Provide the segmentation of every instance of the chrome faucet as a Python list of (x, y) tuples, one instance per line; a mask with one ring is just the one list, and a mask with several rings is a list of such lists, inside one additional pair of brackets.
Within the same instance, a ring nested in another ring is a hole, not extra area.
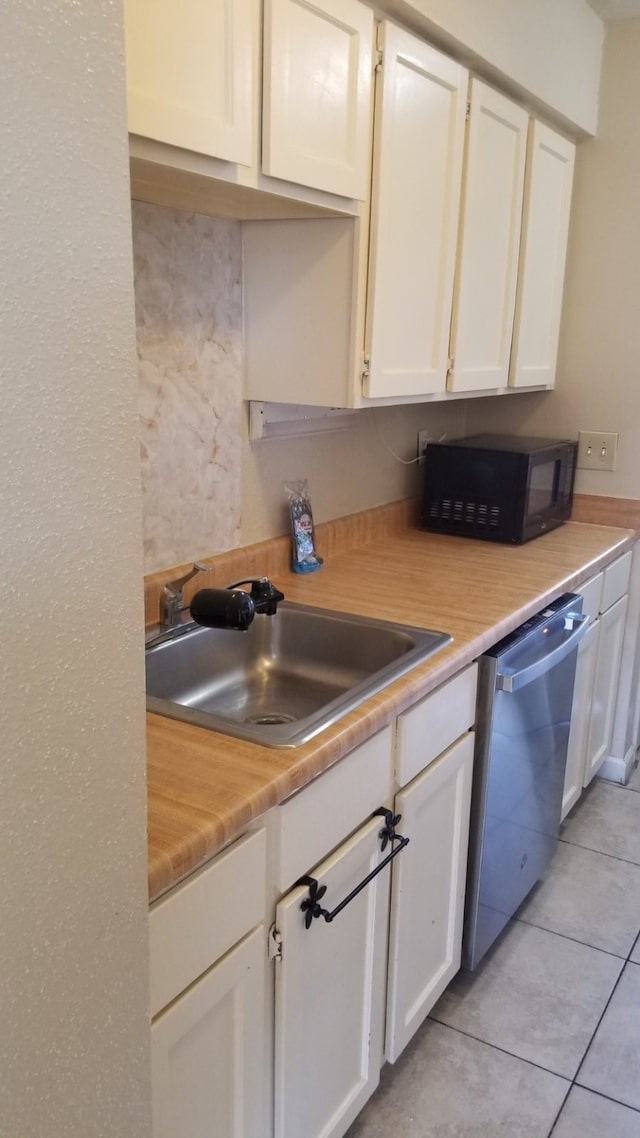
[(162, 590), (160, 600), (160, 630), (165, 631), (175, 628), (180, 622), (180, 614), (189, 607), (184, 601), (183, 590), (185, 585), (200, 572), (211, 571), (213, 567), (205, 563), (199, 562), (194, 562), (192, 569), (184, 575), (176, 580), (165, 583)]
[[(184, 586), (199, 573), (213, 570), (213, 566), (200, 562), (194, 562), (192, 569), (181, 577), (165, 583), (162, 589), (160, 600), (159, 627), (147, 641), (147, 646), (163, 641), (197, 624), (207, 627), (246, 630), (256, 614), (274, 615), (279, 602), (285, 597), (266, 576), (237, 581), (223, 588), (205, 588), (198, 591), (189, 604), (184, 601)], [(190, 609), (191, 621), (181, 621), (181, 614)], [(239, 585), (251, 585), (250, 593), (239, 589)]]

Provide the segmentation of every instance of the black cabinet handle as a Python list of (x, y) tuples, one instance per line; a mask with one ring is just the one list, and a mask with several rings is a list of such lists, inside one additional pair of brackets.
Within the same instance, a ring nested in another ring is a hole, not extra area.
[(370, 873), (330, 912), (319, 904), (326, 892), (326, 886), (320, 886), (315, 878), (308, 876), (302, 877), (297, 884), (309, 886), (309, 894), (302, 902), (300, 906), (305, 915), (305, 927), (309, 929), (314, 919), (322, 917), (328, 923), (332, 922), (339, 913), (375, 878), (408, 843), (410, 839), (395, 833), (395, 826), (401, 819), (401, 815), (395, 815), (389, 810), (382, 809), (374, 812), (385, 817), (385, 825), (379, 833), (382, 851), (390, 841), (393, 849), (374, 870)]

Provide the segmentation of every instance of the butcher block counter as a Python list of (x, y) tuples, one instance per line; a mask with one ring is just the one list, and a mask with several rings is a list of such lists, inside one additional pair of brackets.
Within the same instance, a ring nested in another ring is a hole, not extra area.
[[(470, 662), (556, 596), (580, 585), (633, 545), (634, 531), (573, 522), (522, 546), (508, 546), (425, 533), (406, 523), (376, 530), (356, 525), (352, 542), (317, 541), (326, 565), (316, 573), (297, 576), (283, 567), (275, 573), (272, 564), (256, 564), (261, 552), (256, 546), (247, 572), (268, 574), (289, 600), (438, 630), (451, 634), (454, 641), (304, 745), (283, 749), (267, 748), (149, 713), (147, 717), (148, 762), (149, 895), (152, 901), (244, 832), (261, 815), (290, 796)], [(220, 570), (223, 583), (227, 562)]]

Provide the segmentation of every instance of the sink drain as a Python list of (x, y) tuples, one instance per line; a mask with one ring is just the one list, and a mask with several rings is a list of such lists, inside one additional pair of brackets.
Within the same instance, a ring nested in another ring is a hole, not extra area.
[(255, 725), (278, 725), (296, 722), (295, 716), (284, 713), (274, 712), (272, 713), (265, 713), (255, 716), (249, 717), (244, 721)]

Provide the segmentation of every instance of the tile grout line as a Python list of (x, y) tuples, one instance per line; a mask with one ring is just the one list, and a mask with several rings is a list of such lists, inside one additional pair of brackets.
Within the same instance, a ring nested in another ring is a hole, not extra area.
[(498, 1052), (545, 1073), (547, 1073), (567, 1083), (570, 1089), (572, 1084), (569, 1076), (561, 1074), (546, 1067), (532, 1060), (513, 1053), (497, 1044), (483, 1039), (473, 1034), (458, 1027), (454, 1027), (444, 1021), (440, 1020), (429, 1014), (427, 1019), (460, 1035)]
[[(619, 986), (623, 975), (628, 965), (634, 963), (630, 958), (633, 947), (624, 962), (618, 977), (604, 1008), (578, 1067), (572, 1083), (575, 1084), (593, 1043), (594, 1039), (615, 994)], [(624, 1103), (620, 1105), (628, 1105)]]
[[(430, 1012), (428, 1019), (463, 1036), (544, 1072), (564, 1080), (567, 1084), (567, 1091), (546, 1138), (551, 1138), (573, 1087), (577, 1085), (577, 1079), (585, 1061), (599, 1027), (619, 985), (627, 964), (632, 963), (631, 956), (640, 937), (639, 929), (626, 956), (621, 956), (566, 935), (540, 926), (530, 925), (550, 934), (599, 952), (620, 962), (620, 970), (586, 1046), (573, 1077), (566, 1076), (531, 1060), (515, 1054), (507, 1049), (438, 1019)], [(609, 1101), (615, 1102), (622, 1106), (628, 1105), (613, 1098)], [(520, 924), (531, 924), (515, 917)], [(609, 1098), (606, 1094), (600, 1097)]]
[[(589, 1093), (597, 1094), (611, 1102), (632, 1110), (636, 1109), (618, 1100), (581, 1086), (577, 1081), (599, 1028), (621, 981), (623, 975), (628, 964), (632, 962), (631, 957), (640, 939), (640, 930), (636, 935), (626, 958), (615, 957), (622, 960), (622, 966), (618, 976), (593, 1032), (567, 1091), (566, 1095), (546, 1138), (552, 1138), (559, 1122), (573, 1088), (578, 1086)], [(635, 865), (639, 863), (618, 856), (559, 836), (559, 840), (566, 844), (611, 858), (622, 863)], [(622, 791), (629, 790), (633, 793), (639, 792), (636, 788), (621, 784), (610, 783), (606, 780), (600, 780)], [(586, 942), (576, 941), (582, 944)], [(614, 956), (617, 954), (608, 954)]]
[(575, 848), (586, 850), (590, 852), (597, 853), (628, 865), (640, 866), (640, 862), (634, 861), (628, 858), (624, 858), (606, 851), (585, 845), (575, 841), (571, 841), (566, 838), (560, 837), (558, 841)]
[[(622, 955), (580, 939), (536, 923), (517, 916), (515, 916), (511, 919), (521, 924), (536, 928), (551, 934), (551, 935), (558, 936), (571, 942), (604, 954), (625, 963), (629, 962), (629, 957)], [(638, 934), (633, 940), (631, 948), (628, 952), (632, 953), (638, 939)]]
[[(623, 975), (628, 964), (633, 963), (630, 959), (640, 935), (639, 931), (626, 958), (616, 958), (624, 960), (618, 976), (587, 1045), (570, 1084), (567, 1094), (546, 1138), (552, 1138), (553, 1134), (572, 1089), (577, 1086), (591, 1093), (600, 1094), (599, 1092), (583, 1086), (577, 1082), (578, 1077), (587, 1057), (599, 1028), (621, 981)], [(624, 1103), (607, 1095), (600, 1096), (629, 1109), (636, 1110), (632, 1107), (629, 1107)]]
[(570, 1094), (575, 1086), (608, 1102), (640, 1115), (640, 1110), (625, 1103), (623, 1103), (600, 1091), (593, 1090), (582, 1086), (583, 1085), (571, 1082), (565, 1098), (554, 1121), (551, 1129), (545, 1138), (552, 1138), (557, 1126), (561, 1119), (562, 1113), (566, 1105)]

